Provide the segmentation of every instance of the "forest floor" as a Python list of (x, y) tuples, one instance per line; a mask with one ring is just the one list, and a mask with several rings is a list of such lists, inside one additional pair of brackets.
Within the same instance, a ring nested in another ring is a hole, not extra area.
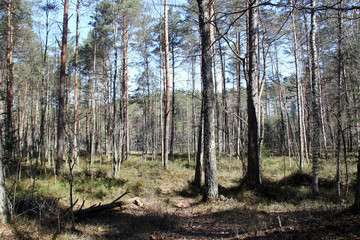
[(23, 166), (22, 179), (17, 187), (16, 213), (11, 223), (6, 226), (0, 226), (0, 239), (360, 239), (360, 215), (352, 215), (348, 210), (353, 200), (352, 186), (356, 169), (355, 158), (349, 160), (349, 192), (345, 197), (345, 179), (341, 198), (336, 195), (335, 174), (335, 162), (321, 160), (320, 196), (314, 198), (311, 192), (311, 165), (306, 167), (304, 173), (297, 172), (297, 167), (290, 168), (288, 160), (283, 157), (268, 157), (264, 159), (263, 166), (264, 180), (262, 189), (255, 191), (249, 190), (240, 184), (242, 175), (241, 163), (233, 157), (230, 164), (226, 158), (222, 158), (218, 165), (219, 174), (219, 200), (203, 203), (201, 191), (190, 184), (194, 175), (194, 162), (188, 163), (186, 154), (176, 155), (168, 170), (163, 170), (160, 161), (144, 160), (141, 155), (133, 154), (130, 160), (123, 162), (119, 179), (111, 177), (111, 164), (105, 160), (100, 167), (100, 160), (96, 165), (93, 184), (91, 184), (91, 172), (88, 168), (88, 156), (81, 157), (82, 167), (74, 170), (74, 200), (80, 200), (75, 209), (79, 208), (83, 200), (85, 207), (100, 203), (105, 204), (115, 199), (128, 189), (130, 193), (123, 199), (140, 197), (141, 204), (130, 204), (84, 217), (75, 220), (75, 231), (70, 230), (69, 206), (69, 175), (56, 180), (50, 169), (40, 168), (36, 171), (29, 166)]

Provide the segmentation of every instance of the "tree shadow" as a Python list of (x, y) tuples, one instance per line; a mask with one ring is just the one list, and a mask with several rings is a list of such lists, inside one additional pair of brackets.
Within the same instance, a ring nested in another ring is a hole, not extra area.
[(139, 211), (135, 212), (129, 212), (113, 211), (97, 215), (87, 219), (82, 220), (82, 224), (99, 225), (106, 226), (107, 232), (92, 235), (92, 237), (102, 239), (321, 239), (329, 237), (335, 238), (339, 237), (360, 236), (360, 227), (359, 216), (352, 219), (346, 218), (339, 218), (337, 210), (329, 211), (308, 210), (279, 212), (267, 212), (245, 207), (243, 208), (235, 208), (227, 210), (185, 216), (176, 212), (172, 213), (168, 213), (158, 209), (144, 210), (141, 214)]
[[(235, 198), (241, 200), (249, 195), (250, 191), (256, 199), (261, 202), (270, 202), (268, 201), (284, 203), (285, 202), (297, 205), (301, 203), (305, 200), (321, 200), (325, 203), (338, 203), (342, 198), (337, 196), (336, 191), (336, 180), (325, 178), (319, 178), (319, 182), (320, 196), (315, 196), (312, 192), (312, 176), (301, 172), (296, 172), (280, 180), (276, 181), (268, 179), (264, 179), (261, 185), (255, 187), (248, 184), (246, 179), (242, 179), (237, 185), (228, 188), (219, 186), (219, 193), (228, 198)], [(349, 187), (350, 189), (353, 187), (351, 183)]]

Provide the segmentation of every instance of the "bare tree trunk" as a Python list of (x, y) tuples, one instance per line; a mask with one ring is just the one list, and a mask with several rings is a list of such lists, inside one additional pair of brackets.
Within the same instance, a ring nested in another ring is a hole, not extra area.
[(196, 155), (196, 160), (194, 184), (199, 188), (201, 187), (202, 178), (203, 164), (203, 99), (202, 97), (201, 104), (201, 109), (199, 122), (198, 131), (198, 141), (197, 145), (198, 147)]
[[(192, 87), (192, 121), (193, 139), (193, 152), (197, 151), (196, 150), (196, 118), (195, 107), (196, 109), (195, 102), (195, 96), (196, 98), (195, 91), (195, 62), (196, 60), (194, 55), (191, 59), (191, 69)], [(195, 52), (192, 54), (195, 55)]]
[(257, 112), (259, 107), (258, 96), (259, 95), (258, 88), (258, 49), (259, 45), (258, 38), (258, 10), (256, 6), (258, 5), (258, 0), (249, 1), (248, 33), (248, 78), (247, 89), (248, 133), (248, 169), (247, 176), (249, 183), (252, 187), (256, 187), (261, 184), (261, 161), (259, 157), (259, 125), (258, 127), (259, 121)]
[[(299, 140), (299, 163), (300, 171), (304, 170), (303, 169), (304, 155), (305, 146), (304, 142), (304, 138), (303, 119), (304, 118), (303, 113), (302, 89), (302, 85), (301, 83), (299, 67), (298, 54), (298, 44), (297, 33), (295, 24), (295, 20), (294, 11), (291, 11), (292, 29), (293, 34), (294, 50), (295, 72), (296, 83), (296, 87), (297, 93), (296, 91), (297, 102), (298, 118), (299, 132), (298, 136)], [(293, 5), (293, 3), (291, 0), (291, 5)]]
[(213, 0), (197, 0), (199, 9), (199, 24), (201, 40), (202, 57), (201, 70), (203, 82), (204, 118), (204, 152), (205, 174), (205, 187), (204, 200), (208, 201), (218, 197), (218, 182), (216, 162), (215, 135), (214, 117), (215, 109), (215, 101), (214, 86), (212, 72), (211, 40), (210, 33), (210, 27), (211, 21), (210, 12), (211, 4), (214, 4)]
[(311, 0), (311, 18), (310, 41), (311, 64), (312, 96), (312, 103), (313, 125), (313, 135), (312, 139), (313, 155), (313, 193), (318, 196), (319, 192), (318, 185), (319, 165), (320, 148), (321, 126), (320, 114), (319, 103), (319, 88), (318, 65), (317, 61), (318, 55), (316, 41), (317, 24), (316, 15), (316, 0)]
[[(243, 153), (244, 149), (243, 142), (243, 125), (242, 112), (241, 95), (242, 91), (241, 86), (241, 67), (242, 63), (240, 59), (238, 57), (237, 59), (237, 110), (237, 129), (238, 127), (237, 134), (237, 142), (236, 146), (237, 151), (237, 155), (240, 160), (242, 164), (242, 170), (243, 176), (241, 177), (245, 177), (247, 171), (245, 162), (243, 158)], [(239, 30), (237, 33), (236, 47), (237, 45), (237, 52), (240, 56), (241, 50), (241, 43), (240, 39), (241, 35)]]
[[(9, 214), (7, 202), (6, 186), (5, 183), (6, 183), (5, 178), (5, 174), (4, 170), (5, 170), (2, 156), (0, 156), (0, 221), (2, 224), (6, 224), (8, 222), (9, 218)], [(2, 147), (3, 143), (1, 139), (0, 140), (0, 152), (2, 152)]]
[(14, 65), (12, 57), (13, 57), (13, 34), (12, 13), (12, 9), (14, 5), (11, 0), (9, 0), (7, 4), (7, 36), (6, 59), (6, 110), (5, 133), (5, 149), (4, 149), (7, 160), (11, 160), (13, 153), (13, 148), (14, 148), (13, 144), (15, 140), (14, 138), (13, 113), (13, 85)]
[[(96, 97), (95, 99), (96, 91), (97, 78), (96, 75), (96, 61), (97, 47), (96, 40), (94, 40), (93, 64), (93, 71), (92, 82), (90, 91), (91, 99), (91, 108), (92, 120), (91, 141), (91, 147), (90, 160), (91, 180), (91, 189), (93, 185), (94, 166), (95, 154), (95, 145), (96, 125)], [(93, 38), (96, 39), (96, 36)]]
[(172, 52), (172, 92), (171, 115), (171, 123), (170, 142), (170, 155), (173, 160), (174, 160), (174, 148), (175, 130), (175, 89), (175, 58), (174, 47), (172, 43), (171, 53)]
[(65, 137), (64, 133), (65, 127), (64, 114), (64, 105), (65, 91), (66, 69), (66, 63), (67, 45), (68, 23), (68, 18), (69, 0), (65, 0), (64, 6), (63, 27), (62, 45), (61, 54), (61, 61), (60, 74), (59, 89), (58, 124), (58, 129), (57, 150), (56, 173), (58, 176), (62, 175), (63, 167), (63, 159), (64, 143)]
[[(359, 213), (360, 211), (360, 124), (358, 120), (356, 125), (357, 131), (357, 144), (358, 149), (357, 166), (356, 178), (355, 191), (355, 197), (353, 206), (352, 206), (354, 214), (355, 213)], [(359, 119), (359, 115), (357, 112), (356, 117), (356, 119)]]
[(117, 43), (118, 29), (116, 24), (114, 21), (113, 25), (114, 43), (114, 74), (112, 84), (112, 96), (113, 103), (112, 135), (112, 159), (113, 175), (114, 177), (118, 177), (119, 172), (118, 172), (120, 161), (119, 162), (118, 145), (118, 138), (117, 140), (119, 126), (118, 125), (116, 102), (116, 95), (117, 97), (116, 90), (116, 85), (118, 66), (118, 52)]
[(225, 61), (224, 59), (221, 43), (219, 39), (219, 49), (220, 61), (222, 81), (222, 96), (223, 112), (224, 110), (223, 117), (224, 122), (223, 124), (224, 138), (225, 149), (229, 159), (229, 168), (230, 166), (231, 158), (230, 143), (229, 128), (228, 117), (228, 113), (227, 94), (226, 85), (225, 66)]
[(123, 45), (122, 66), (122, 82), (123, 88), (122, 86), (123, 96), (123, 141), (124, 139), (122, 150), (122, 160), (126, 159), (127, 160), (129, 159), (130, 145), (130, 134), (128, 120), (129, 120), (128, 111), (128, 38), (127, 21), (127, 17), (126, 13), (124, 13), (123, 18)]
[[(215, 89), (215, 102), (216, 106), (215, 110), (216, 120), (216, 144), (218, 148), (218, 157), (219, 161), (221, 160), (221, 156), (222, 150), (221, 145), (221, 141), (220, 120), (220, 109), (218, 97), (218, 92), (217, 71), (216, 49), (214, 31), (214, 25), (210, 23), (210, 29), (211, 47), (213, 59), (213, 74)], [(215, 17), (213, 3), (210, 8), (210, 15), (211, 21), (214, 21)]]
[(165, 169), (169, 168), (168, 167), (168, 158), (169, 152), (168, 154), (169, 140), (170, 116), (170, 82), (169, 61), (169, 43), (168, 22), (168, 0), (165, 0), (164, 7), (164, 26), (165, 48), (165, 72), (166, 86), (165, 95), (164, 122), (164, 157), (163, 164)]
[[(342, 103), (341, 99), (342, 89), (342, 53), (341, 49), (342, 41), (342, 16), (341, 11), (338, 11), (338, 32), (337, 36), (338, 40), (338, 57), (337, 82), (337, 88), (338, 86), (337, 93), (337, 112), (336, 116), (337, 120), (337, 125), (336, 148), (336, 156), (337, 164), (336, 173), (337, 191), (337, 195), (340, 196), (341, 194), (341, 157), (340, 159), (341, 145), (342, 123), (342, 118), (341, 114), (342, 110)], [(340, 1), (339, 7), (341, 8), (341, 3)], [(346, 145), (345, 141), (343, 145)], [(344, 149), (345, 153), (346, 149)]]
[(79, 32), (80, 12), (80, 0), (77, 0), (76, 15), (76, 37), (75, 58), (75, 66), (74, 87), (74, 124), (73, 131), (74, 129), (74, 134), (73, 143), (74, 141), (73, 148), (73, 153), (72, 153), (75, 158), (73, 159), (77, 164), (78, 168), (79, 166), (79, 158), (77, 153), (78, 151), (78, 146), (77, 142), (78, 132), (77, 134), (78, 129), (77, 127), (79, 123), (78, 120), (78, 109), (77, 111), (78, 105), (78, 63), (79, 43)]

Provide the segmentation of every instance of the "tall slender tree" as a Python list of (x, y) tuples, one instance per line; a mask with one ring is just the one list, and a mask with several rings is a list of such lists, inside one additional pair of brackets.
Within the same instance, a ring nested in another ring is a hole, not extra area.
[(248, 51), (247, 96), (248, 129), (248, 165), (247, 178), (250, 185), (255, 187), (261, 184), (261, 160), (259, 154), (259, 122), (258, 109), (260, 104), (258, 96), (259, 92), (258, 53), (259, 49), (258, 30), (259, 15), (258, 12), (258, 0), (249, 1), (248, 20)]
[(13, 1), (9, 0), (7, 4), (7, 32), (6, 63), (6, 110), (5, 133), (5, 145), (6, 157), (9, 161), (12, 157), (13, 146), (14, 140), (14, 134), (13, 113), (13, 98), (14, 92), (13, 88), (14, 76), (13, 50), (14, 49), (13, 42), (13, 14), (12, 12), (14, 4)]
[(66, 60), (67, 50), (68, 20), (69, 0), (65, 0), (64, 4), (63, 27), (62, 38), (61, 57), (60, 76), (59, 85), (58, 108), (58, 127), (57, 125), (58, 130), (57, 137), (58, 135), (57, 142), (57, 151), (56, 172), (57, 175), (62, 175), (63, 167), (63, 156), (65, 136), (64, 134), (65, 126), (65, 95), (66, 70)]
[(319, 100), (320, 96), (319, 91), (318, 60), (318, 54), (316, 42), (317, 25), (316, 14), (316, 4), (317, 6), (316, 0), (311, 0), (311, 17), (310, 40), (311, 67), (312, 94), (312, 104), (313, 130), (312, 138), (313, 158), (313, 192), (315, 195), (319, 195), (318, 180), (319, 168), (320, 146), (321, 128), (321, 124), (319, 104)]
[(165, 41), (164, 39), (165, 45), (165, 87), (165, 98), (164, 119), (164, 154), (163, 164), (164, 168), (168, 168), (169, 142), (170, 119), (170, 74), (169, 67), (170, 69), (169, 58), (169, 46), (168, 13), (168, 0), (165, 0), (164, 7), (164, 35)]
[(199, 11), (199, 25), (201, 41), (201, 55), (202, 59), (201, 66), (201, 73), (203, 84), (203, 96), (204, 132), (204, 154), (205, 176), (205, 187), (204, 200), (209, 201), (218, 197), (218, 180), (216, 162), (215, 135), (214, 117), (215, 109), (215, 101), (214, 86), (212, 72), (212, 62), (210, 28), (211, 21), (210, 10), (211, 6), (215, 2), (212, 0), (197, 0)]
[[(8, 215), (7, 195), (6, 191), (5, 178), (4, 166), (3, 159), (3, 155), (0, 155), (0, 221), (2, 224), (6, 224), (8, 221), (9, 220)], [(0, 150), (2, 150), (2, 140), (0, 143)]]
[(79, 33), (80, 13), (80, 7), (81, 1), (77, 0), (76, 11), (76, 33), (75, 60), (75, 65), (74, 86), (74, 124), (73, 128), (74, 134), (73, 142), (74, 140), (73, 149), (73, 153), (74, 157), (76, 157), (77, 165), (79, 166), (78, 158), (78, 154), (76, 154), (77, 148), (78, 127), (79, 122), (78, 111), (78, 70), (79, 66), (78, 62), (79, 48), (79, 39), (80, 33)]
[[(294, 46), (293, 48), (295, 67), (296, 92), (297, 101), (298, 117), (299, 132), (298, 136), (299, 140), (299, 163), (300, 171), (304, 170), (303, 169), (304, 157), (305, 146), (304, 137), (305, 137), (303, 125), (304, 120), (303, 111), (302, 90), (302, 83), (300, 77), (299, 55), (298, 36), (295, 21), (295, 10), (294, 8), (291, 12), (292, 31), (293, 35), (293, 42)], [(293, 5), (293, 1), (291, 0), (291, 5)]]

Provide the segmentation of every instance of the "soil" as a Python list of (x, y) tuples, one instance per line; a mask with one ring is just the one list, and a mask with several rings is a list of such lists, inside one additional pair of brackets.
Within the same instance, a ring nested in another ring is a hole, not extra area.
[[(205, 203), (199, 198), (179, 196), (166, 185), (161, 192), (163, 201), (147, 202), (143, 207), (131, 206), (125, 209), (115, 211), (107, 215), (109, 230), (107, 234), (100, 236), (106, 239), (150, 239), (154, 240), (167, 239), (360, 239), (360, 215), (352, 215), (337, 208), (320, 210), (313, 210), (309, 207), (304, 209), (284, 212), (271, 210), (267, 211), (259, 210), (256, 205), (252, 205), (240, 202), (231, 198), (227, 198), (221, 195), (218, 200), (209, 203)], [(164, 203), (168, 206), (165, 210)]]

